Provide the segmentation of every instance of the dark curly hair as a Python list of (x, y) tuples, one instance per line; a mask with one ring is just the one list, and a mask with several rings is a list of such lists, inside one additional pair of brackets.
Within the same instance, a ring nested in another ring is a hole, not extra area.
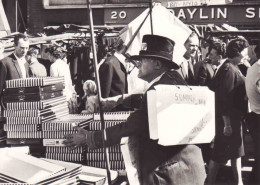
[(210, 53), (212, 49), (215, 49), (217, 53), (217, 54), (222, 56), (222, 58), (225, 58), (226, 56), (226, 43), (221, 41), (215, 41), (211, 43), (208, 50), (208, 53)]
[(37, 55), (39, 53), (39, 49), (38, 49), (34, 47), (30, 47), (27, 53), (27, 55), (32, 56), (33, 55)]
[(227, 46), (227, 57), (231, 59), (235, 58), (235, 57), (239, 56), (242, 51), (249, 46), (249, 44), (247, 40), (243, 38), (236, 38), (238, 39), (234, 39), (229, 42)]
[(50, 47), (45, 49), (45, 50), (46, 53), (50, 53), (52, 55), (56, 58), (58, 59), (62, 59), (67, 56), (66, 51), (65, 49), (59, 46), (52, 46)]

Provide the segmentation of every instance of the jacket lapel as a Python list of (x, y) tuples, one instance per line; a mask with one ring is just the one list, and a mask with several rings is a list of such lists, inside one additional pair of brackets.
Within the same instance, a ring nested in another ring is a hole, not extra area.
[(18, 73), (20, 78), (22, 78), (22, 73), (17, 60), (15, 56), (13, 54), (12, 59), (12, 61), (14, 65), (15, 69), (16, 67), (17, 73)]
[(213, 89), (217, 89), (215, 88), (219, 86), (219, 82), (222, 81), (223, 75), (222, 76), (222, 71), (225, 70), (226, 66), (225, 68), (225, 63), (229, 62), (227, 61), (225, 61), (213, 77), (211, 85), (212, 90)]
[(225, 67), (225, 63), (226, 63), (230, 62), (227, 60), (225, 61), (224, 62), (217, 72), (216, 73), (214, 77), (214, 79), (217, 78), (219, 78), (219, 76), (221, 73), (221, 72)]
[(180, 69), (178, 70), (179, 74), (184, 78), (182, 79), (186, 79), (187, 75), (187, 74), (184, 67), (183, 62), (182, 62), (180, 66)]

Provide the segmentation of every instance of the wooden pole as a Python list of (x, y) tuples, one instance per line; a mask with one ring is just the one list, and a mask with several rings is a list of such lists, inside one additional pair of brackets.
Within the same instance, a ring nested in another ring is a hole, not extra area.
[(152, 13), (153, 3), (152, 5), (153, 1), (154, 0), (150, 0), (149, 6), (150, 8), (150, 17), (151, 29), (151, 33), (153, 36), (153, 24)]
[(144, 19), (135, 32), (128, 43), (127, 43), (126, 47), (127, 49), (126, 50), (130, 47), (135, 38), (142, 27), (145, 22), (147, 18), (150, 14), (150, 12), (148, 12), (148, 13)]
[(15, 0), (15, 31), (18, 32), (18, 0)]
[(90, 0), (87, 0), (87, 4), (89, 17), (90, 31), (92, 47), (93, 57), (94, 61), (94, 65), (96, 80), (97, 90), (98, 94), (99, 108), (100, 112), (101, 124), (102, 137), (103, 147), (105, 155), (106, 163), (106, 168), (107, 174), (108, 184), (111, 185), (111, 177), (110, 168), (109, 157), (108, 148), (104, 146), (107, 139), (106, 136), (104, 119), (104, 115), (103, 108), (101, 102), (101, 93), (99, 75), (97, 65), (98, 65), (97, 60), (97, 54), (95, 45), (95, 41), (93, 24), (93, 20), (92, 11), (91, 7)]

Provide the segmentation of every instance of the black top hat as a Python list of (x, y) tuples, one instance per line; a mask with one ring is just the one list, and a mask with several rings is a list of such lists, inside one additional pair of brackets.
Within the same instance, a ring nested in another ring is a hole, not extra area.
[(142, 41), (142, 46), (140, 51), (138, 55), (131, 56), (131, 59), (135, 60), (139, 60), (140, 58), (149, 57), (153, 57), (157, 58), (162, 59), (167, 62), (171, 62), (169, 63), (172, 64), (172, 68), (174, 69), (178, 69), (179, 67), (176, 63), (172, 61), (174, 48), (175, 42), (168, 38), (162, 36), (154, 35), (144, 35)]

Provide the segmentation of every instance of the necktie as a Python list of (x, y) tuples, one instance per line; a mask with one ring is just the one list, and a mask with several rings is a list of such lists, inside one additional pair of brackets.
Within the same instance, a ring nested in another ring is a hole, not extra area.
[(192, 67), (193, 67), (190, 60), (189, 62), (188, 60), (188, 77), (187, 81), (189, 85), (193, 85), (194, 83), (194, 76)]
[(217, 68), (215, 68), (214, 70), (213, 79), (215, 77), (217, 72)]

